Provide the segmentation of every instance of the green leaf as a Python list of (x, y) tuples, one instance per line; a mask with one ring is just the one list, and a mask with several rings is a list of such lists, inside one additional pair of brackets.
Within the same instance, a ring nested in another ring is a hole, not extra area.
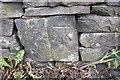
[(5, 66), (7, 67), (14, 68), (8, 64), (3, 58), (0, 58), (0, 64), (1, 66)]
[(12, 62), (12, 60), (10, 56), (5, 57), (9, 60), (8, 61)]
[(24, 57), (25, 52), (26, 51), (22, 50), (18, 52), (16, 57), (15, 60), (15, 68), (19, 63), (19, 62), (23, 60), (23, 55)]
[(115, 58), (114, 64), (115, 68), (119, 67), (120, 66), (120, 62), (118, 58)]

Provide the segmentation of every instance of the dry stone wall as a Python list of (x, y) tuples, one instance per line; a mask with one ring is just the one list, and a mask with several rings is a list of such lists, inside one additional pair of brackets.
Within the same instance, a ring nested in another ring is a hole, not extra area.
[(76, 61), (80, 60), (85, 61), (94, 61), (99, 59), (105, 55), (105, 53), (106, 53), (115, 48), (120, 49), (120, 1), (118, 0), (114, 0), (114, 2), (110, 0), (93, 0), (92, 2), (89, 0), (85, 2), (85, 1), (81, 0), (77, 0), (73, 2), (68, 0), (60, 0), (62, 1), (50, 0), (39, 1), (29, 0), (21, 0), (23, 1), (17, 0), (0, 0), (0, 24), (1, 22), (0, 29), (1, 33), (0, 34), (0, 40), (1, 46), (0, 53), (1, 57), (10, 56), (15, 57), (16, 52), (24, 48), (26, 52), (25, 57), (33, 60), (37, 62), (42, 61)]

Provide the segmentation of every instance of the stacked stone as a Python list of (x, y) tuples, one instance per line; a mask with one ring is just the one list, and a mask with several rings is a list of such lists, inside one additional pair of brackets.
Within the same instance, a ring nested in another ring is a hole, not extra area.
[(22, 3), (12, 3), (0, 2), (0, 47), (1, 45), (0, 52), (0, 57), (12, 56), (10, 57), (14, 58), (16, 54), (16, 51), (17, 53), (20, 49), (20, 45), (17, 37), (16, 32), (14, 21), (15, 18), (18, 18), (22, 16), (23, 14), (23, 12)]
[[(94, 61), (100, 59), (105, 53), (110, 51), (111, 50), (120, 46), (119, 42), (120, 38), (120, 22), (119, 18), (120, 14), (119, 5), (119, 1), (115, 0), (115, 2), (113, 2), (109, 0), (93, 0), (92, 2), (88, 0), (88, 2), (81, 0), (80, 1), (76, 0), (77, 1), (72, 2), (72, 0), (40, 0), (22, 0), (24, 1), (16, 0), (1, 0), (0, 8), (2, 9), (2, 15), (0, 16), (2, 19), (2, 35), (0, 35), (4, 38), (0, 40), (5, 43), (1, 45), (3, 45), (2, 48), (9, 51), (6, 52), (17, 51), (15, 50), (20, 50), (20, 44), (23, 46), (26, 52), (27, 58), (30, 58), (38, 62), (41, 61), (77, 61), (81, 58), (82, 61)], [(17, 29), (17, 34), (15, 31), (14, 33), (15, 26)], [(8, 41), (10, 42), (8, 46)]]

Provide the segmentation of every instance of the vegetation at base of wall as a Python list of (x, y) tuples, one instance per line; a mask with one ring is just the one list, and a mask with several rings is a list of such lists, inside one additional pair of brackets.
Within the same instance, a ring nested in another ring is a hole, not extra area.
[[(62, 76), (69, 76), (66, 74), (70, 73), (68, 74), (75, 74), (80, 75), (84, 78), (86, 76), (83, 76), (84, 72), (86, 75), (86, 73), (91, 74), (91, 69), (93, 69), (94, 70), (97, 64), (105, 63), (107, 64), (109, 69), (111, 68), (118, 69), (116, 68), (120, 67), (120, 56), (118, 54), (120, 51), (120, 50), (117, 50), (113, 49), (110, 53), (106, 53), (106, 55), (99, 60), (95, 62), (88, 63), (82, 66), (82, 64), (79, 68), (77, 62), (75, 65), (74, 63), (68, 64), (67, 63), (60, 65), (54, 66), (50, 63), (47, 64), (49, 65), (45, 67), (47, 68), (40, 68), (36, 69), (32, 67), (32, 66), (29, 62), (25, 62), (23, 61), (23, 57), (25, 53), (25, 51), (23, 50), (19, 51), (17, 54), (15, 59), (13, 60), (9, 57), (4, 58), (0, 58), (0, 66), (1, 70), (5, 71), (4, 72), (3, 79), (18, 79), (33, 78), (43, 78), (43, 76), (46, 77), (44, 76), (51, 75), (53, 73), (54, 76), (55, 74), (61, 76), (60, 72), (61, 74), (62, 72)], [(37, 75), (40, 74), (45, 74), (43, 75)], [(88, 78), (91, 76), (87, 76)], [(95, 66), (94, 67), (94, 68), (91, 67)], [(79, 73), (79, 74), (76, 73), (80, 72)], [(111, 76), (110, 73), (109, 76)], [(88, 72), (85, 71), (87, 70)], [(48, 75), (44, 75), (46, 74)], [(42, 70), (42, 73), (41, 72)]]

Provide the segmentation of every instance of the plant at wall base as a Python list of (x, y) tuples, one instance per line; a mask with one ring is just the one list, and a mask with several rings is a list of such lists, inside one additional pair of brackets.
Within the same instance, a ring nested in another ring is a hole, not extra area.
[(117, 50), (113, 49), (110, 53), (106, 53), (106, 55), (101, 59), (95, 62), (91, 63), (88, 64), (81, 67), (80, 66), (80, 70), (81, 70), (87, 67), (91, 66), (95, 66), (97, 64), (104, 63), (108, 63), (108, 67), (111, 68), (111, 65), (115, 66), (113, 67), (116, 68), (120, 67), (120, 56), (118, 56), (118, 54), (120, 51), (120, 50)]
[[(16, 75), (15, 74), (17, 74), (21, 72), (16, 72), (15, 69), (18, 65), (23, 59), (23, 57), (25, 53), (25, 52), (26, 51), (22, 50), (18, 52), (15, 59), (14, 60), (10, 59), (12, 58), (8, 56), (4, 59), (5, 58), (0, 58), (0, 66), (2, 69), (3, 67), (5, 71), (6, 69), (6, 73), (7, 75), (9, 71), (9, 76), (8, 74), (7, 78), (10, 78), (12, 73), (13, 73), (13, 75), (15, 75), (14, 77), (16, 77)], [(22, 75), (18, 77), (20, 77), (20, 78), (24, 75)]]
[[(14, 69), (23, 60), (23, 57), (25, 52), (24, 50), (22, 50), (17, 53), (16, 58), (14, 59), (14, 61), (11, 59), (11, 57), (8, 56), (6, 57), (7, 61), (5, 59), (2, 58), (0, 58), (0, 65), (2, 67), (2, 66), (8, 67), (12, 69)], [(14, 62), (15, 61), (15, 63)], [(9, 62), (9, 63), (8, 62)], [(15, 65), (14, 65), (15, 64)]]

